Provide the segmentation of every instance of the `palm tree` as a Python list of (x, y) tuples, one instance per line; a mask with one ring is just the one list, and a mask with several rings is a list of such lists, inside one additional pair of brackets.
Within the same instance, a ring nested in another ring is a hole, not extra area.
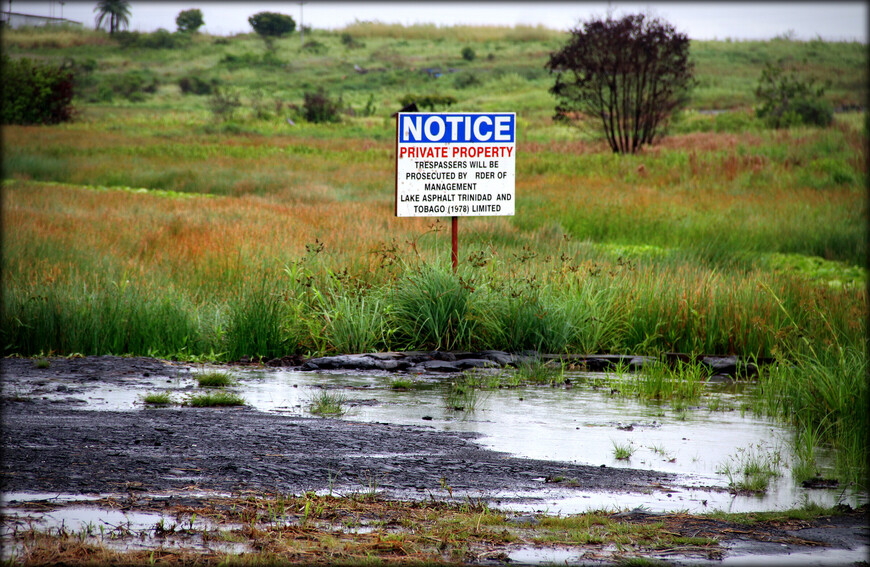
[(98, 12), (96, 19), (96, 27), (101, 28), (105, 20), (108, 22), (110, 35), (122, 27), (129, 27), (130, 8), (130, 4), (128, 0), (98, 0), (94, 12)]

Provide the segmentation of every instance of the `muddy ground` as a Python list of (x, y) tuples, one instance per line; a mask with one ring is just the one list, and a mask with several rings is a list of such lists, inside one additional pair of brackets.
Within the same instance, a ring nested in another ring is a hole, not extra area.
[[(82, 389), (91, 381), (120, 384), (145, 377), (171, 380), (189, 371), (183, 366), (146, 358), (91, 357), (83, 358), (52, 358), (49, 368), (39, 368), (32, 359), (2, 359), (3, 387), (2, 492), (156, 494), (187, 490), (211, 490), (227, 493), (246, 491), (299, 494), (305, 491), (333, 488), (338, 492), (373, 491), (393, 499), (423, 499), (443, 494), (446, 486), (455, 494), (470, 494), (496, 504), (509, 503), (511, 493), (528, 493), (553, 488), (544, 480), (558, 477), (571, 478), (577, 490), (616, 492), (679, 489), (679, 476), (651, 471), (586, 466), (518, 458), (480, 448), (469, 433), (436, 431), (430, 428), (287, 416), (260, 412), (247, 408), (204, 408), (182, 407), (125, 412), (80, 410)], [(768, 528), (745, 528), (738, 534), (712, 529), (724, 537), (749, 543), (740, 553), (782, 553), (817, 541), (822, 546), (846, 549), (868, 544), (867, 517), (859, 511), (800, 525), (800, 539), (771, 546)], [(65, 395), (51, 401), (40, 395), (48, 391)]]
[[(38, 368), (28, 359), (4, 359), (4, 445), (3, 474), (5, 491), (105, 492), (135, 487), (145, 491), (165, 491), (191, 486), (220, 491), (265, 490), (290, 493), (327, 488), (330, 483), (368, 487), (374, 482), (381, 489), (403, 492), (441, 491), (442, 479), (455, 491), (490, 493), (541, 489), (541, 479), (560, 477), (576, 479), (583, 490), (638, 491), (675, 482), (675, 475), (648, 471), (587, 466), (509, 457), (477, 446), (469, 433), (435, 431), (431, 428), (349, 422), (338, 419), (288, 417), (244, 408), (159, 408), (130, 412), (75, 410), (81, 401), (80, 390), (89, 380), (120, 384), (140, 376), (173, 378), (186, 369), (153, 359), (105, 357), (76, 359), (52, 359), (50, 368)], [(47, 401), (39, 395), (46, 390), (65, 392), (66, 399)]]

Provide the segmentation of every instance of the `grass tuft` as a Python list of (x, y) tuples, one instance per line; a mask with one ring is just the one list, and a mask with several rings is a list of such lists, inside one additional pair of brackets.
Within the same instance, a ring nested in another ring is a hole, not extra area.
[(197, 375), (197, 380), (199, 387), (212, 388), (224, 388), (231, 385), (233, 381), (232, 375), (227, 372), (221, 371), (207, 371)]
[(635, 452), (635, 449), (630, 442), (623, 444), (612, 441), (613, 447), (613, 454), (615, 459), (620, 460), (629, 460)]
[(172, 400), (169, 392), (161, 392), (157, 393), (152, 393), (146, 394), (143, 398), (143, 403), (150, 405), (168, 405), (172, 403)]
[(193, 396), (187, 401), (187, 405), (194, 407), (210, 407), (241, 406), (246, 404), (245, 399), (238, 395), (224, 390), (212, 392)]
[(341, 394), (332, 393), (324, 390), (317, 393), (309, 399), (309, 411), (314, 415), (325, 417), (340, 417), (346, 413), (347, 409), (345, 408), (346, 398)]
[(766, 492), (772, 479), (782, 475), (781, 470), (784, 465), (779, 450), (769, 451), (765, 450), (761, 445), (750, 445), (747, 447), (739, 449), (737, 453), (721, 464), (717, 472), (728, 477), (729, 485), (733, 490), (760, 493)]

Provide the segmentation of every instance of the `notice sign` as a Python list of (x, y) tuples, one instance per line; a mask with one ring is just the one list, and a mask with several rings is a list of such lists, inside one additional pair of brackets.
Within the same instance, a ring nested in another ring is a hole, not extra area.
[(397, 146), (396, 216), (403, 217), (427, 216), (479, 216), (514, 215), (516, 113), (398, 113)]

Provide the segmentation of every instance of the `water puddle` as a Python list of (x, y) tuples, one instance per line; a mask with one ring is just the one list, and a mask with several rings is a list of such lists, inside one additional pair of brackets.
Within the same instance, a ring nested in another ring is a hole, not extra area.
[[(653, 561), (657, 559), (676, 566), (745, 566), (770, 565), (800, 567), (837, 567), (843, 565), (859, 564), (866, 559), (870, 548), (863, 546), (852, 549), (816, 549), (800, 552), (786, 552), (775, 554), (734, 554), (741, 546), (725, 545), (726, 553), (722, 559), (711, 559), (692, 557), (682, 557), (671, 555), (660, 557), (650, 556)], [(606, 560), (611, 560), (620, 553), (615, 547), (592, 551), (573, 548), (552, 548), (525, 546), (508, 552), (509, 562), (525, 565), (589, 565), (602, 563)]]
[[(9, 561), (22, 555), (27, 537), (20, 537), (31, 530), (43, 533), (72, 535), (82, 542), (120, 551), (151, 550), (161, 549), (170, 550), (210, 551), (235, 554), (251, 551), (248, 544), (220, 540), (221, 535), (242, 527), (241, 524), (220, 524), (203, 517), (114, 509), (88, 503), (108, 496), (16, 492), (3, 494), (2, 515), (3, 521), (0, 527), (1, 561)], [(185, 493), (190, 497), (196, 493)]]
[[(348, 420), (434, 427), (439, 430), (473, 432), (482, 435), (476, 442), (490, 449), (523, 457), (597, 466), (637, 468), (684, 474), (684, 484), (697, 490), (660, 493), (618, 495), (553, 489), (554, 496), (542, 505), (552, 513), (574, 513), (597, 509), (622, 509), (642, 506), (654, 511), (686, 511), (697, 514), (717, 509), (733, 512), (763, 511), (794, 508), (810, 502), (829, 507), (841, 502), (856, 506), (866, 500), (842, 490), (807, 490), (796, 486), (790, 474), (790, 430), (776, 421), (740, 411), (742, 394), (721, 392), (715, 396), (716, 411), (702, 405), (675, 412), (670, 406), (645, 404), (581, 385), (573, 388), (537, 386), (519, 389), (498, 389), (479, 392), (473, 412), (451, 410), (444, 402), (444, 383), (451, 379), (418, 378), (415, 386), (401, 391), (389, 388), (394, 377), (353, 374), (282, 372), (247, 373), (240, 391), (248, 403), (259, 410), (306, 416), (310, 399), (322, 388), (333, 389), (345, 397), (348, 411), (342, 418)], [(748, 452), (775, 456), (782, 460), (781, 473), (763, 496), (735, 495), (723, 490), (711, 491), (709, 487), (727, 488), (728, 476), (720, 472), (725, 464)], [(627, 459), (616, 459), (615, 447), (628, 447), (632, 455)], [(525, 506), (512, 504), (511, 509), (541, 509), (540, 501)], [(602, 375), (571, 374), (574, 383)]]
[(775, 565), (783, 567), (837, 567), (845, 565), (860, 565), (866, 562), (870, 549), (866, 546), (859, 546), (853, 549), (834, 549), (814, 548), (810, 550), (797, 552), (793, 551), (774, 554), (759, 554), (747, 553), (741, 549), (742, 545), (723, 545), (728, 553), (721, 559), (714, 560), (694, 559), (676, 560), (668, 558), (674, 565), (687, 566), (702, 566), (715, 565), (719, 566), (752, 567), (759, 565)]
[[(319, 373), (256, 369), (230, 371), (237, 381), (229, 389), (243, 397), (248, 405), (260, 411), (310, 417), (309, 406), (316, 394), (326, 389), (345, 398), (346, 420), (421, 426), (446, 431), (472, 432), (481, 435), (476, 441), (484, 447), (516, 456), (596, 466), (644, 469), (682, 474), (681, 484), (689, 489), (672, 492), (651, 490), (643, 494), (615, 494), (583, 492), (581, 487), (571, 487), (571, 479), (540, 479), (545, 490), (530, 504), (511, 504), (513, 510), (541, 510), (564, 514), (599, 509), (629, 509), (640, 507), (654, 511), (682, 511), (700, 513), (718, 509), (733, 512), (766, 511), (798, 507), (811, 502), (827, 507), (841, 502), (855, 507), (867, 501), (866, 495), (842, 489), (803, 489), (791, 478), (790, 429), (780, 423), (739, 410), (744, 401), (742, 393), (722, 391), (694, 406), (675, 411), (669, 404), (647, 404), (613, 395), (609, 387), (594, 388), (588, 383), (602, 380), (603, 374), (568, 373), (575, 388), (541, 386), (480, 391), (474, 401), (474, 411), (456, 411), (444, 402), (444, 392), (452, 377), (416, 376), (350, 372)], [(176, 404), (201, 391), (195, 379), (198, 368), (176, 379), (138, 377), (122, 384), (85, 383), (68, 388), (49, 380), (39, 383), (36, 394), (50, 400), (81, 399), (74, 407), (94, 410), (139, 411), (146, 407), (142, 400), (146, 394), (166, 391)], [(778, 475), (763, 496), (729, 494), (725, 466), (748, 453), (779, 459)], [(398, 377), (410, 382), (410, 387), (395, 390), (391, 386)], [(616, 458), (618, 449), (629, 454), (628, 458)]]

